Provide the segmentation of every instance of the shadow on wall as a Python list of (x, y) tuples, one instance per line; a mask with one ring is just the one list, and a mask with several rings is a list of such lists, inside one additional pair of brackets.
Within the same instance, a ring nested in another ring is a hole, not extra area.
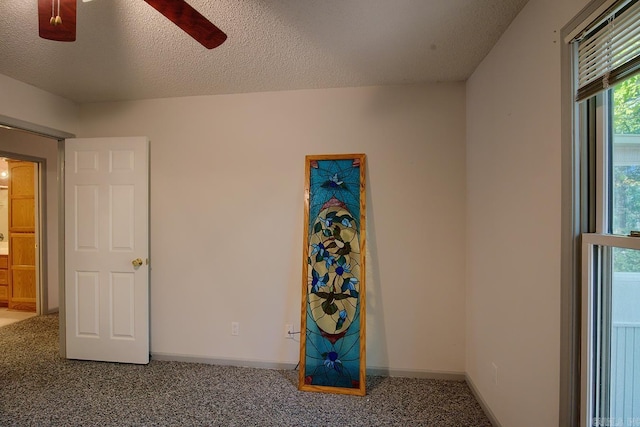
[[(368, 370), (368, 374), (383, 375), (389, 375), (388, 367), (389, 367), (388, 347), (386, 334), (384, 312), (382, 298), (382, 289), (380, 281), (380, 275), (375, 222), (369, 172), (367, 167), (366, 176), (367, 187), (366, 192), (366, 251), (365, 266), (366, 306), (366, 330), (367, 338), (366, 342), (367, 366), (373, 368)], [(370, 357), (375, 354), (375, 358)]]

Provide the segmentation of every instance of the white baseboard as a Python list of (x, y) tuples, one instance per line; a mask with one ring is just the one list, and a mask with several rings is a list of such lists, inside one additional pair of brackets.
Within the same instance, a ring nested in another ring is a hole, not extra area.
[(497, 420), (495, 416), (486, 402), (469, 376), (465, 374), (465, 379), (474, 396), (481, 406), (483, 410), (489, 419), (493, 427), (502, 427), (500, 423)]
[(150, 355), (153, 360), (172, 361), (209, 364), (215, 365), (245, 367), (265, 369), (292, 370), (296, 368), (297, 364), (292, 363), (270, 362), (242, 359), (223, 359), (195, 356), (166, 353), (158, 353), (154, 352)]
[[(297, 364), (291, 363), (271, 362), (243, 359), (222, 359), (196, 356), (154, 352), (151, 356), (154, 360), (186, 362), (191, 363), (200, 363), (227, 366), (232, 366), (256, 368), (267, 369), (292, 370), (296, 368)], [(402, 377), (465, 381), (466, 377), (465, 372), (439, 371), (407, 370), (368, 366), (367, 369), (367, 374), (377, 376)]]
[(434, 379), (446, 380), (463, 381), (465, 380), (465, 372), (443, 371), (411, 370), (393, 369), (391, 368), (367, 366), (367, 374), (377, 376), (400, 377)]

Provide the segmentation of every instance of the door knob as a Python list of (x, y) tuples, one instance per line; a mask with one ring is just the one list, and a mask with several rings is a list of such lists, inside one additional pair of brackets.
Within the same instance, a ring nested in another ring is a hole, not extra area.
[(132, 261), (132, 265), (135, 267), (139, 267), (143, 264), (143, 260), (141, 258), (137, 258)]

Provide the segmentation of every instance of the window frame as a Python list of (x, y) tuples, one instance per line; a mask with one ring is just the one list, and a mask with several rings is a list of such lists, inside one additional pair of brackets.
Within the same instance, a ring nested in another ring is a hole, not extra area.
[[(604, 247), (619, 246), (640, 249), (640, 239), (620, 236), (608, 235), (610, 224), (603, 201), (608, 199), (607, 192), (612, 190), (599, 185), (609, 166), (607, 146), (609, 136), (606, 132), (609, 118), (592, 108), (582, 107), (575, 103), (577, 50), (570, 42), (604, 12), (616, 4), (617, 0), (593, 0), (562, 29), (561, 64), (562, 180), (561, 292), (560, 377), (560, 392), (559, 425), (563, 427), (589, 426), (594, 403), (589, 401), (593, 389), (586, 374), (594, 361), (584, 353), (593, 349), (593, 304), (592, 272), (586, 271), (595, 254), (597, 246)], [(587, 145), (586, 141), (594, 140), (594, 131), (602, 133), (596, 137), (597, 144)], [(601, 96), (601, 102), (609, 102), (608, 97)], [(595, 157), (599, 158), (597, 165), (592, 162)], [(592, 102), (587, 100), (581, 104)]]
[[(609, 303), (600, 304), (597, 298), (611, 299), (611, 284), (607, 282), (598, 287), (599, 280), (608, 274), (602, 274), (603, 270), (611, 270), (610, 257), (606, 253), (612, 248), (620, 248), (640, 250), (640, 238), (600, 233), (582, 233), (582, 259), (586, 261), (582, 265), (582, 279), (583, 285), (581, 295), (582, 299), (581, 344), (581, 400), (582, 415), (585, 415), (582, 425), (588, 427), (592, 425), (586, 423), (598, 414), (597, 410), (606, 410), (608, 406), (608, 400), (600, 404), (599, 408), (593, 397), (598, 380), (593, 379), (592, 372), (609, 372), (609, 369), (601, 369), (601, 364), (611, 364), (610, 360), (595, 360), (596, 356), (602, 353), (599, 343), (600, 339), (605, 342), (611, 338), (606, 336), (607, 331), (599, 328), (598, 318), (608, 317), (607, 324), (611, 324), (611, 315)], [(600, 312), (604, 304), (604, 313)], [(594, 264), (598, 268), (591, 268)]]

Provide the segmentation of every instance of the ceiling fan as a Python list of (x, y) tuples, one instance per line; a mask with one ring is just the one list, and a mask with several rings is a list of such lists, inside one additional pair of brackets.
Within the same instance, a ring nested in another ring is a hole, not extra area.
[[(219, 46), (227, 39), (227, 35), (191, 6), (184, 0), (143, 0), (208, 49), (212, 49)], [(56, 41), (64, 41), (68, 42), (76, 40), (76, 12), (77, 0), (38, 0), (39, 35), (43, 38)]]

